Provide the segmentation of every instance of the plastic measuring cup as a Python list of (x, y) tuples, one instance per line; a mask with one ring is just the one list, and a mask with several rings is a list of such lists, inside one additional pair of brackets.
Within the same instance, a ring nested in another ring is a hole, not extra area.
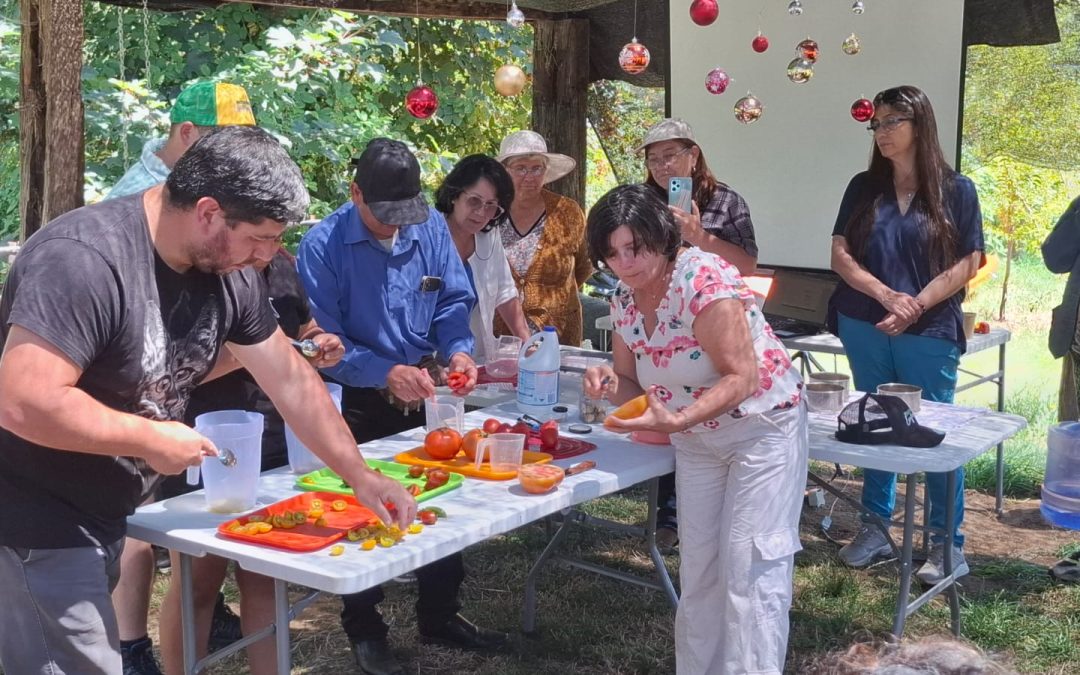
[[(226, 466), (216, 458), (205, 458), (201, 466), (207, 507), (211, 511), (221, 513), (235, 513), (253, 508), (256, 503), (258, 481), (261, 470), (261, 453), (263, 426), (263, 414), (239, 410), (209, 412), (195, 418), (195, 429), (212, 441), (219, 450), (229, 449), (236, 458), (234, 466)], [(198, 482), (199, 466), (188, 469), (188, 483)]]
[[(298, 474), (308, 473), (324, 467), (325, 463), (307, 448), (296, 436), (290, 426), (286, 422), (285, 427), (285, 434), (289, 464), (292, 471)], [(339, 412), (342, 405), (342, 386), (339, 384), (327, 382), (326, 387)]]
[(507, 433), (497, 433), (484, 438), (478, 439), (475, 464), (477, 470), (481, 469), (486, 453), (488, 456), (490, 471), (499, 473), (516, 471), (522, 465), (524, 447), (526, 440), (525, 434)]
[(514, 377), (518, 372), (518, 357), (522, 343), (521, 339), (515, 336), (504, 336), (499, 337), (493, 350), (487, 353), (487, 362), (485, 367), (487, 374), (491, 377), (500, 379)]
[(460, 433), (463, 433), (464, 401), (462, 397), (447, 395), (436, 395), (425, 400), (426, 431), (430, 432), (443, 427), (448, 427)]

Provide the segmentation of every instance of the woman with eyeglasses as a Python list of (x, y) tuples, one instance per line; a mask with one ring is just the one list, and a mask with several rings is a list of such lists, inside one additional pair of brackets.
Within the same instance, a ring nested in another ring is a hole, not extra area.
[[(578, 294), (581, 285), (594, 271), (588, 256), (584, 238), (585, 222), (584, 213), (576, 202), (544, 189), (545, 185), (572, 172), (576, 164), (572, 158), (562, 154), (548, 152), (545, 139), (534, 131), (523, 130), (508, 135), (501, 144), (498, 159), (509, 172), (514, 187), (513, 200), (499, 224), (499, 231), (522, 302), (525, 317), (531, 331), (539, 331), (546, 325), (555, 326), (561, 344), (579, 346), (582, 340), (582, 309)], [(513, 333), (513, 329), (497, 316), (495, 329), (496, 335)]]
[[(858, 391), (874, 392), (882, 383), (897, 382), (920, 386), (924, 400), (953, 402), (960, 356), (966, 347), (961, 308), (966, 283), (977, 273), (984, 247), (980, 207), (973, 181), (949, 168), (940, 145), (933, 108), (925, 93), (911, 85), (882, 90), (874, 99), (875, 112), (868, 128), (874, 138), (869, 168), (851, 179), (841, 203), (832, 238), (832, 268), (842, 279), (830, 301), (829, 325), (843, 343)], [(955, 543), (951, 558), (957, 577), (970, 571), (962, 553), (963, 536), (958, 531), (963, 518), (963, 474), (961, 468), (954, 492), (946, 495), (946, 474), (927, 474), (931, 526), (939, 529), (932, 535), (929, 559), (916, 575), (930, 585), (943, 578), (945, 507), (949, 499), (955, 504)], [(889, 520), (895, 505), (896, 474), (868, 469), (864, 473), (862, 504), (867, 512)], [(851, 567), (863, 567), (892, 551), (889, 542), (877, 527), (864, 525), (854, 540), (839, 551), (840, 558)]]
[(501, 163), (488, 156), (477, 154), (462, 158), (446, 177), (436, 193), (435, 208), (444, 214), (451, 234), (477, 298), (470, 317), (470, 326), (476, 342), (474, 357), (480, 363), (494, 352), (493, 320), (496, 313), (509, 326), (511, 334), (526, 339), (530, 333), (524, 317), (517, 289), (495, 223), (511, 204), (514, 197), (513, 183)]
[(693, 194), (692, 209), (690, 213), (673, 206), (669, 207), (679, 226), (684, 241), (703, 250), (720, 256), (735, 266), (743, 276), (754, 274), (756, 267), (758, 251), (748, 205), (741, 196), (714, 176), (708, 166), (701, 149), (694, 139), (693, 131), (689, 124), (678, 118), (667, 118), (655, 125), (646, 133), (645, 140), (636, 150), (645, 152), (646, 177), (645, 183), (659, 190), (662, 198), (667, 199), (670, 179), (674, 177), (688, 177), (692, 178)]

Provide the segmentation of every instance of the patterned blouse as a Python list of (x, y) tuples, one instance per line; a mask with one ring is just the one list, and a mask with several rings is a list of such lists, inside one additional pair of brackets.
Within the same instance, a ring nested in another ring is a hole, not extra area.
[(519, 234), (508, 213), (498, 226), (504, 250), (511, 268), (520, 276), (524, 276), (527, 272), (533, 261), (544, 230), (547, 218), (545, 211), (525, 235)]
[(752, 291), (746, 286), (735, 267), (719, 257), (693, 247), (678, 254), (670, 286), (657, 309), (657, 325), (651, 337), (646, 335), (643, 315), (635, 306), (632, 289), (620, 283), (612, 302), (611, 313), (614, 327), (636, 358), (638, 382), (645, 388), (657, 384), (659, 397), (673, 410), (682, 411), (718, 382), (720, 375), (694, 335), (693, 326), (695, 318), (712, 302), (724, 299), (737, 299), (743, 304), (758, 364), (759, 384), (757, 392), (729, 412), (691, 428), (686, 433), (717, 430), (747, 416), (796, 406), (801, 400), (802, 381), (780, 340), (775, 336), (756, 304)]

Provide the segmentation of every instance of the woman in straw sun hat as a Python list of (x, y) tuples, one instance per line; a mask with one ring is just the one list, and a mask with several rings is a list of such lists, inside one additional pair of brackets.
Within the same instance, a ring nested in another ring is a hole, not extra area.
[[(576, 346), (582, 341), (582, 311), (577, 289), (593, 273), (584, 238), (585, 221), (583, 212), (576, 202), (544, 189), (544, 185), (573, 172), (576, 162), (564, 154), (548, 152), (547, 143), (540, 134), (526, 129), (509, 134), (503, 141), (497, 158), (507, 169), (514, 184), (514, 200), (499, 224), (499, 231), (522, 302), (524, 313), (531, 330), (538, 330), (547, 325), (555, 326), (561, 343)], [(496, 316), (495, 335), (513, 334), (503, 321)]]

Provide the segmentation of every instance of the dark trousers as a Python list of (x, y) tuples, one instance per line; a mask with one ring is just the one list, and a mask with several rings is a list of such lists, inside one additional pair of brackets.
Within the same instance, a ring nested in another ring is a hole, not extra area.
[(657, 527), (665, 527), (677, 530), (677, 510), (675, 473), (660, 476), (658, 484), (659, 489), (658, 496)]
[[(414, 570), (418, 583), (417, 620), (421, 631), (432, 630), (442, 625), (461, 609), (457, 594), (465, 576), (463, 561), (459, 552)], [(395, 434), (424, 424), (424, 409), (406, 415), (386, 402), (376, 390), (343, 386), (342, 413), (357, 442), (362, 443)], [(351, 640), (384, 640), (389, 630), (376, 606), (385, 598), (381, 587), (377, 586), (358, 593), (342, 596), (343, 606), (341, 618), (344, 631)]]

